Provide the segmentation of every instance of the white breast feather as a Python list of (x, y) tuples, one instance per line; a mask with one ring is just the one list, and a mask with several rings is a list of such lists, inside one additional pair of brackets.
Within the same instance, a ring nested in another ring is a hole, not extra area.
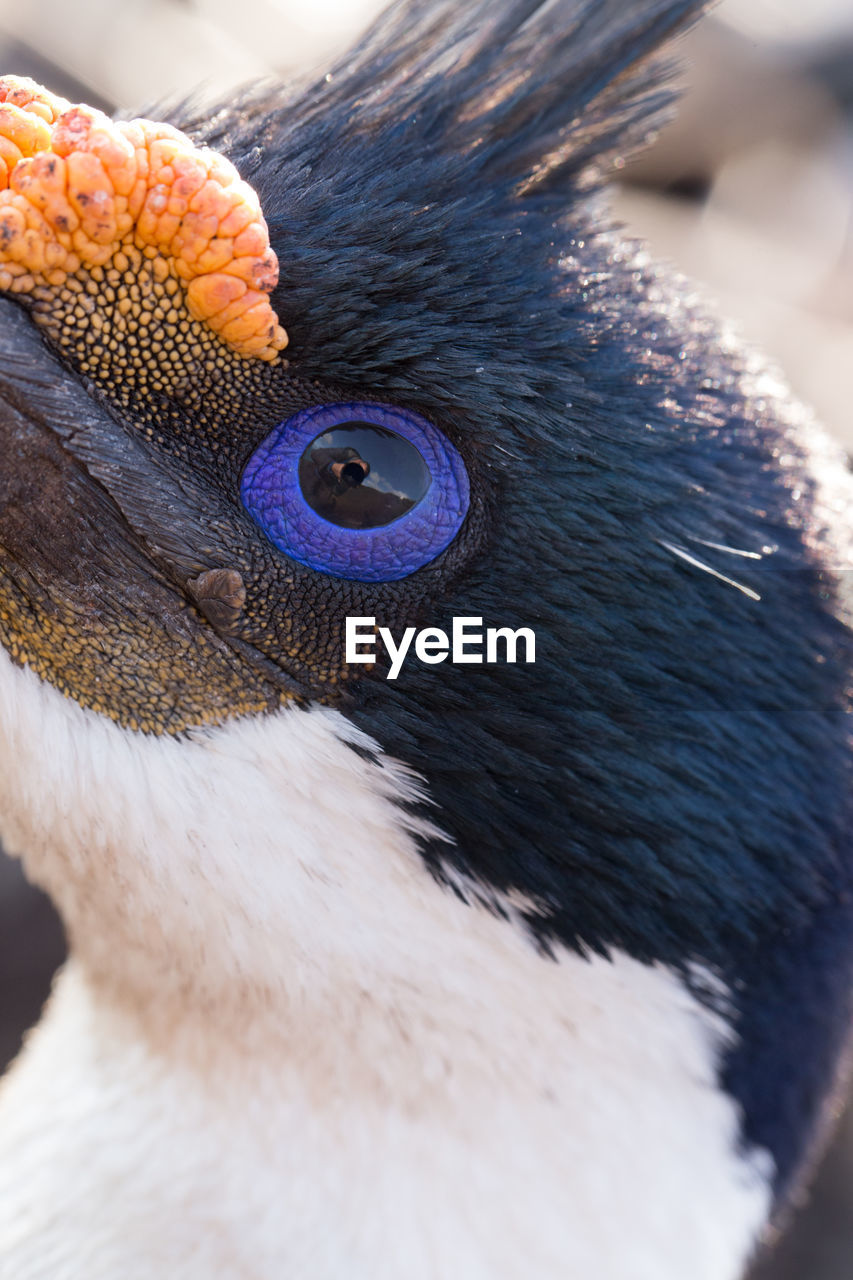
[(53, 896), (67, 921), (75, 957), (0, 1097), (0, 1274), (16, 1280), (479, 1280), (736, 1280), (768, 1213), (770, 1157), (740, 1148), (737, 1107), (715, 1080), (728, 1029), (667, 969), (630, 960), (539, 955), (518, 923), (461, 902), (427, 874), (394, 799), (414, 795), (418, 780), (393, 760), (377, 765), (348, 749), (347, 739), (369, 743), (338, 712), (318, 707), (238, 722), (179, 741), (134, 735), (79, 707), (0, 655), (0, 835)]

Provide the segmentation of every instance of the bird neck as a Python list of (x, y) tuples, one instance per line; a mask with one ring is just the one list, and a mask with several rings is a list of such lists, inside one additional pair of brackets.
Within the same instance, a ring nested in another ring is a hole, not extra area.
[[(372, 992), (374, 1002), (393, 1006), (421, 963), (428, 972), (434, 931), (447, 903), (423, 870), (399, 802), (414, 796), (414, 782), (401, 765), (377, 763), (351, 748), (367, 741), (334, 710), (290, 707), (270, 716), (239, 721), (178, 739), (134, 734), (81, 707), (0, 654), (0, 834), (9, 851), (22, 857), (29, 876), (49, 893), (64, 919), (73, 956), (105, 1000), (125, 1007), (167, 1039), (178, 1027), (209, 1028), (220, 1039), (223, 1025), (265, 1039), (292, 1036), (296, 1020), (303, 1040), (313, 1018), (329, 1033)], [(406, 919), (426, 884), (429, 891), (416, 921)]]
[[(252, 1275), (278, 1276), (282, 1257), (309, 1257), (318, 1277), (453, 1274), (462, 1255), (472, 1276), (565, 1275), (565, 1268), (617, 1280), (629, 1270), (623, 1248), (600, 1225), (612, 1214), (627, 1224), (626, 1239), (656, 1259), (669, 1248), (671, 1212), (692, 1223), (660, 1279), (685, 1275), (696, 1256), (714, 1258), (697, 1280), (727, 1280), (752, 1243), (768, 1204), (766, 1159), (740, 1153), (736, 1105), (715, 1084), (726, 1028), (670, 971), (620, 956), (543, 955), (515, 918), (511, 901), (497, 914), (440, 887), (424, 868), (398, 802), (413, 794), (414, 781), (401, 766), (352, 750), (353, 731), (331, 711), (291, 709), (179, 741), (135, 736), (80, 708), (0, 657), (0, 810), (3, 839), (54, 898), (68, 926), (73, 959), (0, 1098), (0, 1194), (0, 1229), (14, 1234), (21, 1275), (49, 1244), (52, 1256), (78, 1258), (110, 1227), (103, 1257), (131, 1255), (154, 1274), (163, 1255), (187, 1277), (244, 1275), (220, 1250), (251, 1258)], [(700, 1150), (706, 1187), (730, 1233), (723, 1252), (695, 1244), (709, 1218), (684, 1193)], [(20, 1187), (50, 1214), (20, 1234)], [(94, 1280), (115, 1280), (99, 1253), (90, 1272)], [(55, 1136), (49, 1168), (38, 1158), (47, 1132)], [(606, 1202), (594, 1167), (607, 1151)], [(36, 742), (51, 741), (51, 755), (41, 758)]]
[[(28, 874), (50, 894), (66, 923), (72, 955), (95, 998), (130, 1019), (138, 1035), (173, 1057), (227, 1060), (235, 1048), (277, 1065), (296, 1054), (308, 1072), (328, 1078), (361, 1072), (365, 1089), (424, 1090), (429, 1069), (455, 1043), (464, 1044), (474, 1072), (488, 1059), (497, 1009), (526, 1025), (524, 981), (518, 1004), (505, 998), (523, 972), (536, 986), (543, 963), (507, 902), (503, 920), (437, 885), (414, 846), (420, 818), (408, 816), (419, 782), (402, 764), (389, 760), (335, 710), (291, 706), (264, 717), (240, 720), (178, 739), (131, 733), (61, 696), (54, 688), (0, 655), (0, 834), (9, 850), (23, 857)], [(509, 1041), (525, 1044), (523, 1031)]]

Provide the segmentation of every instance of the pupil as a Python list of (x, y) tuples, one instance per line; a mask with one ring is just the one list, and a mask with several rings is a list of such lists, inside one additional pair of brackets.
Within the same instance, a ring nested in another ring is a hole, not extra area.
[(352, 485), (356, 485), (362, 483), (367, 474), (366, 465), (361, 461), (353, 461), (345, 464), (342, 469), (342, 476)]
[(313, 440), (304, 451), (299, 461), (299, 482), (303, 496), (310, 507), (325, 520), (342, 527), (360, 529), (384, 526), (402, 517), (426, 495), (431, 483), (430, 472), (420, 452), (410, 441), (384, 428), (361, 422), (350, 422), (325, 432)]

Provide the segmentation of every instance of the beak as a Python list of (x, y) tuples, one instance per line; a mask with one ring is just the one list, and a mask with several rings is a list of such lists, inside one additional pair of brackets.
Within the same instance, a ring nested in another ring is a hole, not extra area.
[[(172, 732), (222, 717), (236, 706), (257, 712), (278, 704), (281, 694), (264, 674), (245, 661), (192, 603), (184, 576), (201, 575), (211, 566), (192, 552), (183, 514), (194, 511), (195, 496), (160, 473), (142, 442), (98, 404), (79, 381), (47, 349), (25, 313), (13, 303), (0, 298), (0, 642), (11, 657), (83, 704), (131, 727), (154, 732)], [(134, 525), (145, 512), (146, 533)], [(207, 549), (217, 541), (208, 528)]]

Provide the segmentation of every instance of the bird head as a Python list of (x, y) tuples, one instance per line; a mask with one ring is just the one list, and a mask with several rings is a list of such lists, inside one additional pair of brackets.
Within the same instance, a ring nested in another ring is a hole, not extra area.
[[(396, 5), (328, 76), (290, 93), (264, 85), (210, 111), (179, 106), (168, 124), (111, 121), (24, 81), (1, 82), (0, 135), (7, 175), (0, 201), (0, 639), (19, 682), (4, 678), (5, 839), (49, 886), (79, 937), (104, 933), (104, 905), (75, 930), (87, 884), (121, 877), (152, 843), (202, 847), (216, 827), (237, 848), (227, 885), (200, 857), (206, 935), (234, 954), (236, 880), (257, 882), (240, 907), (254, 929), (287, 934), (275, 878), (310, 847), (340, 843), (350, 856), (344, 910), (394, 947), (391, 844), (405, 845), (449, 904), (511, 916), (526, 945), (709, 969), (750, 993), (778, 972), (766, 959), (780, 929), (807, 942), (815, 916), (834, 902), (849, 811), (849, 637), (832, 571), (844, 554), (826, 531), (844, 481), (782, 386), (610, 220), (605, 185), (671, 101), (655, 50), (702, 7), (690, 0), (432, 3)], [(407, 662), (391, 681), (386, 664), (346, 661), (346, 619), (370, 618), (398, 638), (408, 627), (451, 630), (454, 617), (536, 634), (535, 662)], [(119, 866), (74, 862), (75, 790), (104, 849), (131, 832)], [(820, 1062), (825, 1080), (839, 1039), (833, 1030)], [(118, 816), (104, 839), (104, 788)], [(145, 920), (163, 942), (160, 900)], [(224, 796), (225, 756), (238, 783)], [(163, 852), (153, 878), (175, 873)]]

